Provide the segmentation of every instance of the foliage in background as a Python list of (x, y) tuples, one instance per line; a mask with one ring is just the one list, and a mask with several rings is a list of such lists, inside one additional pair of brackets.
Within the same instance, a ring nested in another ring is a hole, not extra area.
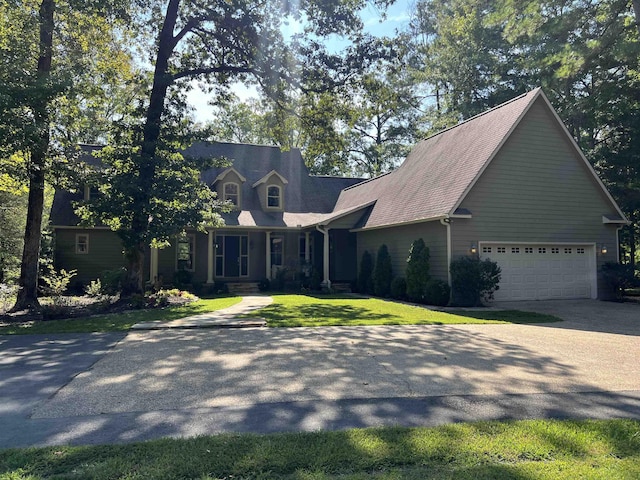
[(372, 275), (374, 294), (380, 297), (389, 297), (392, 278), (393, 277), (391, 259), (388, 248), (384, 243), (379, 247)]
[(456, 259), (451, 262), (450, 269), (452, 282), (451, 289), (452, 293), (451, 300), (451, 304), (455, 306), (466, 307), (470, 307), (481, 306), (483, 301), (491, 300), (495, 291), (499, 289), (499, 285), (501, 271), (497, 264), (489, 259), (480, 260), (477, 256), (464, 256)]

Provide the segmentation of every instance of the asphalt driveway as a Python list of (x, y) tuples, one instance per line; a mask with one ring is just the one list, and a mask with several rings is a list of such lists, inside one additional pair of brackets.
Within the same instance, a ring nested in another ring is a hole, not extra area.
[[(165, 436), (186, 436), (227, 431), (251, 431), (312, 430), (388, 424), (423, 425), (482, 419), (553, 417), (640, 417), (640, 305), (616, 304), (593, 301), (511, 303), (502, 307), (553, 313), (567, 320), (561, 323), (538, 325), (481, 325), (295, 328), (291, 329), (191, 330), (133, 332), (123, 336), (49, 338), (57, 353), (52, 361), (58, 374), (38, 379), (50, 359), (42, 352), (28, 362), (29, 347), (23, 343), (43, 344), (40, 336), (0, 337), (0, 422), (10, 427), (0, 430), (0, 447), (69, 443), (73, 444), (132, 441)], [(30, 379), (24, 388), (15, 388), (25, 379)], [(73, 353), (85, 341), (83, 353)]]

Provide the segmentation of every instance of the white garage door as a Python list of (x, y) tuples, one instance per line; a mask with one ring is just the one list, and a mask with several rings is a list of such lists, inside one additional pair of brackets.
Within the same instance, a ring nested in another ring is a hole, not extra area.
[(495, 300), (533, 300), (583, 298), (594, 298), (596, 271), (594, 245), (558, 245), (490, 243), (480, 243), (480, 258), (489, 258), (498, 263), (502, 271), (499, 290), (494, 295)]

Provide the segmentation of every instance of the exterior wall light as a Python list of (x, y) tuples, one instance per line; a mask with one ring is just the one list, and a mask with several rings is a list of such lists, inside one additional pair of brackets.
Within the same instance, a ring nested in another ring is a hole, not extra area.
[(607, 252), (608, 250), (606, 245), (602, 245), (601, 248), (600, 253), (603, 255), (607, 254)]
[(472, 244), (470, 248), (470, 253), (474, 255), (477, 254), (478, 250), (478, 248), (476, 244)]

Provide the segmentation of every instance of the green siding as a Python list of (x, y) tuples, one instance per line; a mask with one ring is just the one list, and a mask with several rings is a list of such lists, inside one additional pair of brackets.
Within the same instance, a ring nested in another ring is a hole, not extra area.
[[(72, 284), (81, 283), (84, 287), (91, 281), (96, 279), (103, 271), (116, 269), (125, 266), (122, 244), (116, 234), (108, 230), (98, 229), (82, 229), (56, 229), (55, 250), (55, 265), (57, 269), (77, 270), (77, 276), (72, 279)], [(87, 254), (77, 254), (75, 250), (76, 234), (89, 234), (89, 250)]]
[(598, 266), (607, 261), (616, 261), (616, 226), (602, 224), (602, 215), (616, 213), (615, 209), (542, 100), (538, 99), (463, 201), (461, 207), (472, 211), (473, 219), (452, 219), (452, 242), (453, 256), (467, 255), (471, 245), (483, 241), (528, 242), (585, 242), (608, 245), (608, 254), (598, 256)]
[(447, 241), (446, 228), (439, 222), (435, 221), (359, 232), (357, 236), (358, 268), (364, 251), (368, 250), (375, 259), (379, 248), (382, 244), (387, 244), (392, 261), (393, 276), (405, 276), (407, 258), (413, 241), (422, 238), (430, 250), (430, 276), (447, 282), (448, 277), (447, 254)]

